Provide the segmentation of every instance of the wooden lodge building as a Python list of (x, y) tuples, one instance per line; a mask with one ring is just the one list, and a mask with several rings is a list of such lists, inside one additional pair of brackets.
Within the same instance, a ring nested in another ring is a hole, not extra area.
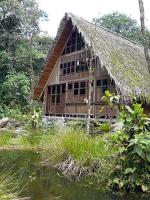
[[(62, 20), (58, 29), (57, 35), (51, 49), (48, 54), (47, 60), (45, 61), (43, 70), (40, 77), (37, 85), (34, 91), (34, 99), (43, 101), (44, 113), (46, 115), (55, 116), (78, 117), (86, 117), (88, 112), (87, 103), (89, 96), (89, 75), (93, 77), (92, 81), (91, 110), (91, 117), (98, 117), (103, 118), (110, 115), (115, 117), (117, 111), (110, 109), (101, 99), (107, 89), (112, 92), (116, 92), (127, 97), (136, 95), (136, 96), (145, 98), (146, 100), (150, 100), (150, 77), (145, 59), (143, 47), (130, 40), (99, 26), (97, 26), (85, 20), (70, 13), (67, 13)], [(92, 65), (92, 71), (89, 72), (89, 66)], [(150, 112), (149, 106), (147, 106), (147, 112)]]

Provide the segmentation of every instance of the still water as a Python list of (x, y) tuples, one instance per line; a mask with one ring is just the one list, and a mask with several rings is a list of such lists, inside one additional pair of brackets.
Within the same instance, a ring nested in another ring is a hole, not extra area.
[(117, 196), (111, 193), (108, 193), (95, 190), (82, 185), (77, 182), (71, 182), (62, 177), (54, 170), (44, 166), (41, 166), (40, 161), (40, 153), (25, 152), (21, 152), (17, 151), (13, 152), (3, 151), (5, 152), (0, 152), (0, 170), (5, 169), (11, 169), (11, 171), (15, 172), (20, 179), (22, 183), (27, 183), (24, 191), (21, 195), (22, 197), (26, 196), (27, 197), (31, 197), (32, 200), (150, 200), (150, 198), (145, 198), (129, 196), (128, 195), (123, 197)]

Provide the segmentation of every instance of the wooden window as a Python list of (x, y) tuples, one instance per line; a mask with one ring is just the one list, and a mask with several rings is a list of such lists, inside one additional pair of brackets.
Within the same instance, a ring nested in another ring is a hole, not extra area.
[(52, 95), (52, 102), (54, 105), (55, 101), (55, 95)]
[(101, 86), (101, 80), (96, 80), (96, 86)]
[(114, 86), (115, 84), (114, 80), (110, 80), (110, 86)]
[(74, 89), (74, 95), (78, 95), (78, 89)]
[(66, 52), (66, 54), (69, 54), (70, 52), (70, 47), (71, 46), (67, 47)]
[(71, 52), (74, 52), (75, 50), (75, 45), (72, 45), (71, 48)]
[(67, 74), (70, 74), (70, 67), (67, 67)]
[(85, 63), (86, 62), (82, 61), (80, 63), (80, 71), (83, 72), (85, 71)]
[(108, 86), (103, 86), (102, 89), (102, 94), (105, 94), (105, 91), (108, 90)]
[(103, 95), (104, 95), (106, 90), (110, 90), (111, 86), (111, 83), (109, 78), (105, 79), (107, 78), (100, 80), (96, 80), (96, 85), (98, 88), (99, 86), (102, 94)]
[(60, 103), (60, 94), (58, 95), (56, 95), (56, 103)]
[(63, 64), (60, 64), (60, 68), (62, 71), (63, 68)]
[(75, 61), (72, 61), (71, 63), (72, 67), (75, 66)]
[(72, 83), (68, 83), (68, 90), (72, 90)]
[(55, 94), (56, 90), (56, 86), (54, 86), (56, 85), (52, 86), (52, 94)]
[(88, 65), (85, 61), (85, 71), (88, 71)]
[(85, 95), (86, 91), (86, 88), (85, 90), (86, 86), (85, 82), (80, 82), (80, 95)]
[(77, 89), (79, 88), (79, 83), (77, 82), (75, 83), (74, 84), (74, 88), (78, 88)]
[(57, 94), (60, 94), (60, 85), (57, 85)]
[(63, 75), (66, 75), (66, 69), (64, 67), (63, 71)]
[(88, 71), (88, 63), (86, 61), (86, 54), (87, 53), (83, 52), (78, 59), (70, 61), (70, 62), (61, 63), (60, 66), (60, 75), (68, 75), (76, 73), (84, 72)]
[(80, 88), (85, 88), (85, 82), (80, 82)]
[(85, 44), (82, 37), (81, 33), (78, 32), (77, 27), (76, 29), (72, 31), (72, 33), (66, 45), (66, 46), (63, 51), (62, 55), (68, 54), (74, 52), (78, 50), (80, 50), (84, 48), (85, 48)]
[(60, 85), (53, 85), (52, 88), (52, 94), (51, 98), (52, 100), (52, 104), (60, 103), (60, 91), (61, 93), (60, 87), (61, 89)]
[(71, 70), (70, 66), (70, 62), (68, 62), (67, 65), (67, 74), (70, 74)]
[(108, 85), (109, 81), (108, 79), (103, 79), (102, 82), (102, 94), (105, 94), (105, 91), (109, 89), (109, 83)]
[(108, 84), (108, 79), (103, 79), (103, 87), (104, 85), (107, 86)]
[(85, 95), (85, 88), (80, 88), (80, 95)]
[(77, 82), (75, 83), (74, 84), (74, 95), (78, 95), (79, 93), (79, 83)]
[(74, 67), (71, 67), (71, 73), (74, 73), (75, 69)]
[(74, 95), (85, 95), (86, 91), (86, 83), (84, 82), (79, 82), (81, 83), (76, 82), (75, 84), (74, 82)]
[(51, 86), (48, 86), (48, 94), (51, 94)]
[(65, 93), (66, 88), (66, 84), (62, 84), (62, 93)]

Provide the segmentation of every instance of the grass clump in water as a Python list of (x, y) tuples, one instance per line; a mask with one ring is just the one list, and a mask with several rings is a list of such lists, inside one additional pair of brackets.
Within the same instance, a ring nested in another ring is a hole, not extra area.
[[(48, 143), (46, 144), (44, 154), (48, 158), (66, 175), (68, 176), (68, 175), (78, 179), (84, 176), (97, 176), (97, 177), (102, 175), (104, 179), (108, 178), (108, 174), (111, 169), (113, 166), (113, 162), (110, 162), (110, 161), (112, 154), (117, 150), (110, 144), (112, 143), (108, 143), (106, 138), (102, 136), (95, 136), (93, 137), (88, 135), (80, 130), (76, 130), (72, 129), (62, 134), (58, 134), (51, 136), (51, 137)], [(106, 176), (104, 178), (104, 175), (107, 170)]]

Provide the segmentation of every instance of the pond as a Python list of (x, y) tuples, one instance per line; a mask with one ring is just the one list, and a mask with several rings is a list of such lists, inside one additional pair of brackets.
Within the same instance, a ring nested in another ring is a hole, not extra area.
[(38, 153), (14, 151), (15, 152), (4, 151), (0, 153), (0, 170), (5, 169), (10, 169), (17, 174), (20, 179), (22, 183), (26, 183), (25, 191), (21, 194), (22, 196), (31, 197), (32, 200), (147, 200), (150, 198), (145, 198), (129, 196), (120, 197), (115, 195), (111, 193), (102, 192), (82, 185), (78, 182), (71, 182), (60, 175), (54, 170), (45, 166), (40, 166), (40, 154)]

